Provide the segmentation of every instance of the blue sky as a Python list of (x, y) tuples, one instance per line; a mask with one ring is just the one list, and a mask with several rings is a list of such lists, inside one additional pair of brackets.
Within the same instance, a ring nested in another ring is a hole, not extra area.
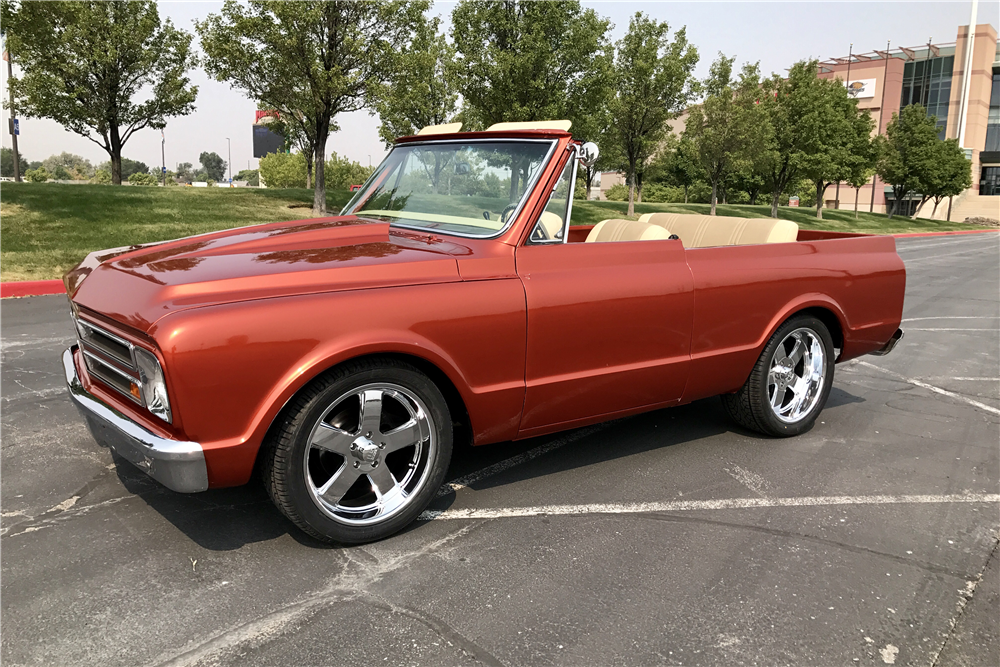
[[(688, 38), (698, 49), (701, 57), (697, 74), (703, 77), (720, 50), (742, 62), (759, 61), (763, 73), (782, 72), (794, 62), (811, 57), (827, 58), (846, 55), (852, 41), (855, 53), (884, 48), (887, 38), (895, 46), (917, 46), (930, 38), (936, 43), (954, 42), (957, 26), (969, 23), (971, 5), (969, 1), (940, 2), (583, 2), (614, 23), (613, 37), (618, 40), (628, 29), (629, 17), (638, 10), (669, 23), (672, 28), (687, 27)], [(227, 160), (227, 136), (231, 139), (233, 169), (256, 168), (258, 162), (252, 158), (252, 124), (255, 105), (227, 84), (212, 81), (199, 69), (191, 77), (200, 88), (195, 114), (170, 120), (166, 130), (166, 161), (169, 169), (179, 162), (196, 162), (201, 151), (215, 151)], [(19, 147), (28, 160), (39, 160), (65, 150), (86, 157), (95, 163), (108, 159), (105, 152), (84, 138), (68, 132), (52, 121), (22, 119)], [(378, 162), (386, 152), (377, 134), (378, 119), (363, 111), (339, 116), (340, 131), (332, 135), (327, 148), (365, 164)], [(193, 22), (221, 9), (221, 2), (161, 2), (161, 13), (182, 28), (193, 31)], [(154, 165), (160, 165), (160, 132), (147, 130), (137, 133), (124, 148), (124, 156)], [(1000, 26), (1000, 3), (980, 1), (977, 22)], [(447, 20), (454, 3), (437, 1), (430, 12)], [(3, 146), (10, 146), (5, 109), (2, 118)]]

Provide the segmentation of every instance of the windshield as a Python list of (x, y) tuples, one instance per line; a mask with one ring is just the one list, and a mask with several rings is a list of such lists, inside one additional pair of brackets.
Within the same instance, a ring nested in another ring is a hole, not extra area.
[(549, 140), (483, 140), (398, 145), (394, 148), (362, 189), (342, 211), (343, 215), (351, 214), (384, 219), (396, 225), (476, 237), (495, 236), (512, 221), (546, 161), (546, 157), (556, 142)]

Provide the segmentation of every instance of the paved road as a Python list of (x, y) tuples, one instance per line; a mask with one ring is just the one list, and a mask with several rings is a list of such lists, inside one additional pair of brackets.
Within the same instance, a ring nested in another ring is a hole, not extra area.
[(94, 443), (63, 393), (58, 355), (72, 337), (64, 296), (9, 300), (2, 303), (2, 660), (5, 665), (555, 665), (1000, 665), (1000, 571), (997, 552), (1000, 505), (994, 497), (1000, 489), (1000, 241), (992, 234), (899, 241), (909, 272), (903, 342), (892, 355), (839, 366), (830, 403), (812, 432), (794, 439), (766, 439), (739, 430), (726, 421), (716, 398), (554, 437), (459, 452), (450, 476), (460, 481), (433, 506), (444, 513), (381, 543), (350, 549), (321, 547), (291, 528), (254, 486), (187, 496), (167, 492)]

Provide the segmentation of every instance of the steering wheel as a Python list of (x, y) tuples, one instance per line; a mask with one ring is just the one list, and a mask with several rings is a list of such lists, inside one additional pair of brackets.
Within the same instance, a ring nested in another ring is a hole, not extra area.
[(501, 224), (505, 224), (507, 215), (517, 208), (517, 204), (511, 204), (504, 208), (500, 215)]

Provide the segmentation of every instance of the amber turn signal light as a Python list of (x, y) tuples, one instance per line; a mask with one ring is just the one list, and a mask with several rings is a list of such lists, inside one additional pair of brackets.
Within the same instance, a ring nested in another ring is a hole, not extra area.
[(136, 400), (142, 401), (142, 395), (141, 397), (140, 387), (134, 382), (130, 382), (130, 392), (132, 396), (136, 398)]

